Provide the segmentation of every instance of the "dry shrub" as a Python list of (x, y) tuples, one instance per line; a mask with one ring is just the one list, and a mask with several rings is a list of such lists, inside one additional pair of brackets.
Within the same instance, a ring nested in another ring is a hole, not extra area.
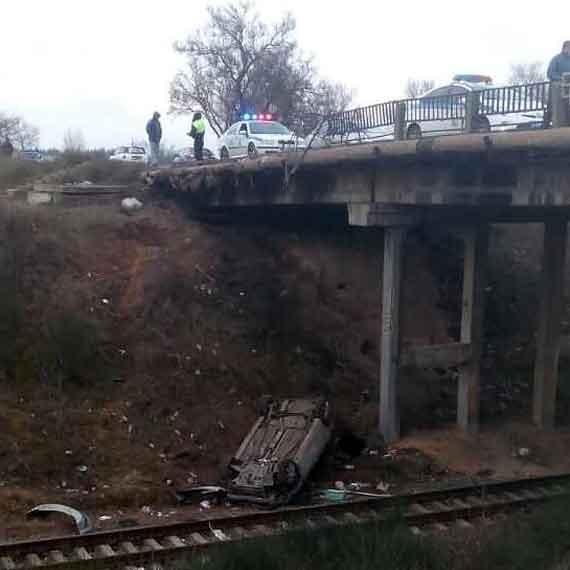
[(77, 219), (69, 220), (59, 218), (54, 211), (16, 206), (0, 210), (0, 375), (18, 381), (32, 377), (60, 385), (87, 383), (100, 375), (104, 360), (100, 357), (99, 348), (105, 340), (104, 326), (100, 321), (84, 313), (90, 294), (88, 287), (75, 285), (72, 275), (79, 274), (78, 259), (80, 252), (77, 241)]
[(12, 159), (4, 157), (0, 157), (0, 190), (4, 190), (19, 185), (30, 182), (34, 179), (53, 170), (54, 164), (41, 164), (33, 161)]

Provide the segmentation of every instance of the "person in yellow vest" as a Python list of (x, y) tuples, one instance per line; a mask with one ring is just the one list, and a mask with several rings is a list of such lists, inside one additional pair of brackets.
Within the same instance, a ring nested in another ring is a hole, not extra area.
[(203, 156), (204, 140), (206, 128), (206, 124), (200, 112), (196, 112), (193, 116), (191, 131), (187, 134), (194, 139), (194, 156), (196, 161), (203, 161)]

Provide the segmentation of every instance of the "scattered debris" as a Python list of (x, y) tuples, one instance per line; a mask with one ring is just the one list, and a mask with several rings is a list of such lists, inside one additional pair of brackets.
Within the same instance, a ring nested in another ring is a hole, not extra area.
[(380, 481), (376, 486), (376, 490), (380, 491), (383, 493), (388, 493), (388, 492), (390, 488), (390, 484)]
[(112, 517), (108, 515), (101, 515), (103, 516), (99, 516), (98, 519), (99, 521), (104, 522), (111, 520), (112, 520)]
[(211, 525), (210, 524), (210, 529), (213, 534), (218, 540), (223, 541), (227, 541), (231, 539), (220, 529), (216, 529), (211, 527)]
[(37, 506), (27, 512), (26, 516), (30, 518), (40, 518), (48, 516), (53, 513), (60, 513), (73, 518), (78, 530), (79, 534), (82, 535), (92, 532), (94, 530), (89, 517), (80, 511), (68, 506), (59, 504), (43, 504), (38, 506)]
[[(176, 491), (176, 495), (177, 501), (181, 504), (195, 504), (203, 502), (203, 501), (214, 502), (218, 504), (224, 500), (227, 494), (227, 490), (222, 487), (209, 485), (211, 486), (197, 486), (186, 489)], [(188, 480), (196, 480), (190, 478)]]
[(212, 506), (210, 501), (206, 500), (200, 502), (200, 508), (204, 510), (208, 510), (211, 509)]
[(518, 449), (517, 454), (518, 457), (523, 458), (529, 457), (531, 453), (530, 449), (525, 447), (522, 447)]
[(85, 465), (81, 465), (76, 468), (78, 472), (83, 473), (87, 473), (89, 468)]
[(348, 489), (354, 491), (360, 491), (371, 487), (371, 483), (357, 482), (353, 482), (348, 485)]
[(143, 208), (143, 203), (137, 199), (132, 197), (124, 198), (121, 202), (121, 211), (129, 215), (131, 215), (135, 213)]

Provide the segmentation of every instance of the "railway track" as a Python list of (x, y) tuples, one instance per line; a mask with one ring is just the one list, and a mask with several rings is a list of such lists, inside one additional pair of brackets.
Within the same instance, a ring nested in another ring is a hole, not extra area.
[(218, 544), (271, 536), (293, 530), (322, 528), (336, 525), (381, 522), (397, 509), (401, 511), (406, 522), (415, 533), (426, 531), (443, 531), (453, 527), (470, 527), (476, 521), (515, 511), (557, 497), (570, 494), (570, 474), (539, 478), (474, 484), (430, 491), (350, 502), (288, 508), (275, 511), (265, 511), (216, 519), (173, 523), (103, 531), (81, 536), (77, 535), (0, 544), (0, 570), (42, 569), (59, 570), (121, 569), (153, 565), (163, 565)]

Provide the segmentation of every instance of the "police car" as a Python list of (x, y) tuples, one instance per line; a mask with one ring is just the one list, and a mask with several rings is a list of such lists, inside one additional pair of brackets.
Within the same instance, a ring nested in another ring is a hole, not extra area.
[(235, 123), (224, 132), (219, 141), (220, 155), (221, 160), (246, 157), (255, 158), (261, 155), (301, 149), (305, 148), (305, 140), (297, 136), (285, 126), (274, 120), (271, 114), (245, 114), (241, 121)]

